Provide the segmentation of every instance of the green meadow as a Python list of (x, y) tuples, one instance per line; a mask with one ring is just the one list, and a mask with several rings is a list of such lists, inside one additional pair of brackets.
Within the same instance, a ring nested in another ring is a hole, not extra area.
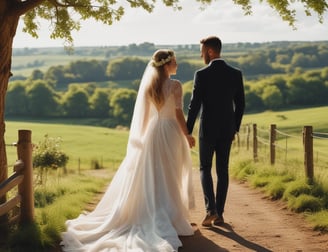
[[(128, 133), (128, 129), (114, 129), (101, 127), (82, 125), (86, 121), (70, 120), (57, 121), (51, 120), (36, 121), (28, 120), (16, 121), (10, 120), (6, 120), (6, 127), (5, 140), (8, 145), (17, 141), (18, 133), (18, 129), (27, 129), (32, 131), (32, 140), (33, 144), (37, 144), (44, 139), (45, 135), (55, 138), (61, 138), (61, 148), (69, 157), (67, 168), (72, 170), (83, 169), (90, 169), (92, 161), (98, 161), (103, 167), (116, 169), (119, 163), (121, 162), (125, 155)], [(254, 114), (246, 114), (243, 119), (243, 125), (248, 125), (257, 124), (258, 131), (258, 135), (264, 138), (268, 138), (268, 131), (271, 124), (275, 124), (278, 130), (277, 137), (278, 145), (285, 147), (286, 143), (292, 154), (294, 149), (302, 151), (302, 131), (304, 126), (312, 125), (314, 132), (328, 133), (328, 106), (323, 107), (311, 108), (286, 111), (270, 111)], [(327, 153), (328, 150), (327, 137), (314, 138), (314, 150), (320, 153)], [(8, 164), (16, 162), (16, 148), (8, 146), (7, 148)], [(198, 166), (197, 153), (197, 148), (192, 150), (194, 166)], [(244, 137), (245, 133), (243, 128), (240, 133), (240, 139)], [(197, 134), (197, 128), (193, 133)]]
[(249, 124), (255, 123), (261, 127), (268, 127), (272, 124), (276, 124), (278, 129), (280, 129), (289, 133), (296, 133), (305, 126), (313, 126), (314, 131), (328, 132), (328, 105), (323, 107), (309, 108), (304, 109), (300, 109), (280, 111), (267, 111), (262, 113), (250, 114), (246, 114), (243, 119), (243, 124)]
[[(116, 168), (123, 158), (125, 154), (127, 140), (128, 138), (128, 131), (124, 129), (120, 130), (101, 127), (87, 126), (71, 124), (68, 120), (66, 124), (49, 121), (40, 122), (6, 121), (6, 131), (5, 136), (6, 144), (10, 145), (10, 144), (18, 141), (18, 130), (24, 129), (32, 131), (32, 143), (37, 144), (41, 141), (43, 141), (45, 135), (54, 138), (61, 138), (61, 148), (69, 157), (67, 168), (70, 170), (80, 170), (90, 169), (92, 161), (98, 161), (103, 167), (110, 168)], [(15, 147), (7, 147), (8, 164), (15, 162), (17, 157)]]
[[(75, 55), (69, 54), (63, 50), (61, 53), (59, 52), (53, 54), (49, 51), (48, 54), (26, 55), (14, 55), (13, 60), (13, 74), (17, 76), (20, 75), (24, 76), (28, 76), (36, 69), (43, 71), (47, 71), (50, 67), (58, 65), (66, 65), (70, 62), (80, 60), (89, 60), (89, 57), (81, 55)], [(94, 56), (91, 58), (98, 60), (105, 60), (104, 56)]]
[[(38, 121), (26, 120), (19, 121), (7, 120), (6, 127), (5, 140), (8, 145), (17, 141), (19, 129), (26, 129), (32, 131), (32, 140), (33, 144), (37, 144), (44, 139), (45, 135), (55, 138), (61, 138), (61, 148), (69, 157), (67, 168), (74, 171), (79, 169), (83, 170), (91, 168), (91, 162), (96, 161), (106, 168), (116, 169), (119, 164), (125, 156), (128, 133), (128, 129), (114, 129), (101, 127), (82, 125), (86, 121), (70, 120), (65, 120), (61, 121), (49, 120)], [(270, 111), (254, 114), (246, 114), (243, 119), (243, 125), (257, 124), (259, 135), (263, 134), (263, 137), (268, 137), (268, 130), (271, 124), (276, 124), (278, 131), (284, 134), (277, 134), (277, 138), (278, 144), (284, 147), (288, 138), (287, 147), (291, 149), (290, 154), (297, 148), (297, 152), (302, 151), (302, 131), (304, 126), (311, 125), (314, 132), (328, 132), (328, 106), (323, 107), (311, 108), (286, 111)], [(327, 137), (320, 139), (314, 139), (314, 150), (320, 153), (327, 153), (328, 149)], [(7, 146), (8, 165), (13, 164), (16, 160), (17, 156), (15, 147)], [(198, 165), (198, 152), (197, 147), (192, 150), (193, 163), (196, 168)], [(240, 135), (241, 140), (245, 135), (242, 129)], [(193, 132), (197, 134), (197, 126)], [(301, 159), (303, 155), (298, 155)], [(298, 160), (302, 163), (304, 161)]]
[[(277, 129), (276, 134), (276, 151), (278, 156), (277, 159), (279, 161), (287, 159), (297, 161), (303, 166), (304, 151), (303, 148), (303, 130), (305, 126), (312, 126), (313, 130), (313, 145), (314, 161), (318, 166), (322, 166), (327, 168), (328, 164), (328, 106), (311, 108), (284, 111), (269, 111), (261, 113), (245, 115), (243, 119), (243, 124), (245, 125), (249, 124), (252, 128), (252, 124), (256, 124), (258, 136), (265, 142), (269, 141), (269, 133), (270, 125), (275, 124)], [(241, 131), (241, 138), (244, 136), (245, 132)], [(265, 150), (268, 151), (268, 146)], [(265, 157), (268, 159), (269, 155)]]

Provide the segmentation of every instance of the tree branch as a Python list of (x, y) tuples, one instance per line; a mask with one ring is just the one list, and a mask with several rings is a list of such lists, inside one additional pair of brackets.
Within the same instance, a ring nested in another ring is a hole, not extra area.
[(12, 15), (16, 15), (20, 16), (24, 14), (30, 10), (38, 6), (43, 2), (47, 0), (28, 0), (24, 1), (20, 0), (16, 0), (16, 2), (15, 0), (11, 6), (10, 11), (11, 16)]

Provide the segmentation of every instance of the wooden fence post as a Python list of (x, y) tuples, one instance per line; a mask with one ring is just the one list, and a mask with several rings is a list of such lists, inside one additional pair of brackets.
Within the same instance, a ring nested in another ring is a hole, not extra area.
[(21, 195), (21, 208), (20, 223), (22, 224), (32, 222), (34, 219), (34, 204), (33, 181), (33, 176), (32, 155), (31, 130), (18, 130), (18, 134), (17, 153), (18, 159), (22, 160), (24, 165), (24, 178), (22, 182), (18, 187), (19, 194)]
[(303, 131), (303, 136), (304, 156), (304, 160), (305, 174), (307, 178), (311, 181), (312, 181), (314, 176), (313, 165), (313, 130), (312, 126), (304, 126)]
[(247, 124), (246, 129), (246, 144), (247, 152), (249, 149), (249, 142), (250, 132), (250, 128), (249, 124)]
[(239, 150), (240, 147), (240, 138), (238, 132), (236, 135), (237, 141), (237, 146)]
[(277, 125), (273, 124), (271, 125), (270, 126), (270, 140), (269, 138), (270, 142), (270, 164), (273, 165), (274, 165), (275, 161), (275, 155), (276, 157), (275, 149), (276, 133), (276, 126)]
[(257, 162), (258, 160), (258, 153), (257, 144), (258, 146), (257, 141), (257, 125), (255, 124), (253, 124), (253, 156), (254, 162)]

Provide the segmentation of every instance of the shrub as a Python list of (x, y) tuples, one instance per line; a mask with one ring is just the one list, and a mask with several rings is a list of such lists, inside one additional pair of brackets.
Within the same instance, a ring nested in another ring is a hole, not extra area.
[(266, 192), (269, 194), (272, 199), (276, 200), (282, 198), (283, 195), (286, 188), (286, 184), (282, 182), (282, 181), (281, 177), (276, 177), (271, 183), (270, 182), (266, 188)]
[(36, 145), (33, 151), (33, 167), (38, 168), (38, 172), (37, 177), (39, 181), (40, 185), (46, 182), (46, 176), (49, 168), (54, 169), (60, 168), (60, 167), (64, 168), (68, 161), (69, 157), (64, 153), (60, 150), (60, 146), (61, 138), (52, 138), (45, 135), (43, 141)]
[(283, 197), (284, 199), (288, 199), (289, 196), (292, 196), (297, 197), (302, 194), (311, 194), (311, 186), (304, 181), (296, 180), (296, 181), (289, 183), (287, 187)]
[(293, 198), (295, 199), (289, 201), (289, 204), (288, 204), (291, 209), (296, 212), (306, 212), (304, 211), (315, 212), (319, 211), (322, 209), (322, 205), (321, 200), (313, 196), (304, 194), (302, 194), (297, 197)]

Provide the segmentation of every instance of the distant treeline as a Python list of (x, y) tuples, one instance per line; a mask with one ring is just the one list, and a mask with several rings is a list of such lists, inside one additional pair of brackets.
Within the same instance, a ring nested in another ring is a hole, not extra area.
[[(129, 125), (139, 82), (150, 56), (157, 47), (150, 43), (144, 43), (140, 45), (132, 45), (124, 47), (84, 48), (81, 52), (78, 47), (74, 53), (82, 53), (90, 55), (90, 60), (80, 60), (69, 62), (65, 65), (50, 66), (45, 72), (38, 69), (39, 61), (32, 73), (29, 77), (17, 76), (12, 78), (8, 87), (5, 112), (7, 116), (60, 117), (79, 118), (83, 117), (102, 118), (106, 121), (106, 125), (112, 127), (118, 125)], [(277, 42), (273, 43), (241, 43), (224, 45), (222, 56), (228, 63), (241, 69), (244, 73), (247, 109), (248, 112), (270, 109), (280, 109), (301, 106), (319, 106), (328, 104), (328, 44), (324, 42)], [(178, 62), (178, 74), (173, 77), (181, 80), (184, 84), (185, 105), (187, 105), (191, 95), (193, 74), (196, 70), (204, 66), (199, 56), (199, 45), (186, 45), (184, 46), (175, 46)], [(14, 54), (31, 54), (36, 55), (46, 53), (45, 49), (26, 49), (14, 50)], [(109, 58), (105, 60), (96, 60), (91, 58), (101, 52)], [(48, 49), (47, 54), (56, 53), (56, 49)]]

